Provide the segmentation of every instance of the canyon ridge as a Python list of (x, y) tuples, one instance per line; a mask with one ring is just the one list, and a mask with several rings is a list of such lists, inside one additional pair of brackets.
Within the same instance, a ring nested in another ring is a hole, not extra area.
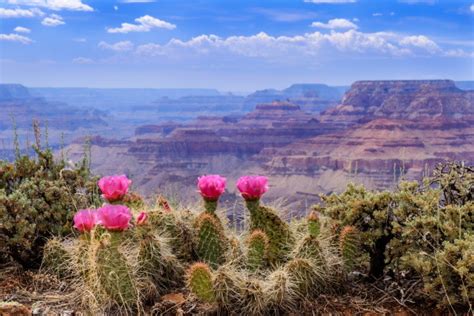
[[(474, 163), (474, 91), (461, 90), (451, 80), (411, 80), (407, 81), (358, 81), (353, 84), (339, 103), (318, 113), (306, 112), (302, 104), (289, 99), (258, 104), (252, 111), (242, 115), (200, 116), (190, 122), (176, 122), (170, 121), (137, 127), (133, 138), (117, 139), (94, 136), (89, 139), (93, 170), (99, 174), (126, 173), (134, 182), (135, 189), (148, 196), (156, 194), (175, 195), (190, 199), (196, 195), (196, 177), (205, 174), (222, 174), (228, 178), (228, 191), (224, 197), (228, 202), (236, 201), (237, 194), (233, 185), (239, 176), (249, 174), (263, 174), (269, 176), (271, 189), (266, 198), (284, 197), (293, 210), (303, 210), (318, 199), (318, 194), (342, 191), (349, 182), (360, 183), (374, 189), (392, 188), (401, 180), (419, 179), (429, 174), (436, 164), (448, 160), (462, 160), (469, 164)], [(75, 161), (83, 157), (85, 139), (81, 138), (66, 148), (69, 157)]]

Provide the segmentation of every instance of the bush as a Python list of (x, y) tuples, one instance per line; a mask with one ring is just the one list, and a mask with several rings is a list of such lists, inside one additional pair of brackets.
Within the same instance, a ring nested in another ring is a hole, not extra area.
[(373, 280), (380, 278), (386, 273), (398, 275), (409, 275), (418, 274), (423, 282), (423, 293), (440, 305), (460, 305), (467, 306), (474, 298), (474, 269), (473, 263), (474, 233), (474, 169), (459, 163), (449, 163), (437, 167), (432, 178), (426, 179), (423, 185), (416, 182), (402, 182), (395, 191), (369, 191), (362, 187), (349, 185), (345, 192), (321, 197), (325, 205), (315, 207), (333, 220), (337, 228), (346, 225), (352, 225), (361, 232), (362, 247), (370, 257), (368, 275)]
[(36, 146), (37, 160), (26, 156), (19, 157), (13, 164), (0, 160), (0, 262), (15, 261), (28, 268), (37, 267), (41, 262), (43, 247), (49, 237), (69, 234), (71, 230), (72, 217), (77, 209), (84, 208), (94, 203), (98, 198), (95, 182), (89, 178), (89, 171), (85, 161), (75, 169), (67, 169), (63, 161), (55, 161), (50, 150), (40, 150)]

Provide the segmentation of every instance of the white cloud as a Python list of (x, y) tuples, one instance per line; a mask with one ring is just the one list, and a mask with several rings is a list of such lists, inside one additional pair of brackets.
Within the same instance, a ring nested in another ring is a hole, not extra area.
[(119, 52), (128, 51), (133, 50), (134, 46), (134, 44), (132, 42), (128, 41), (122, 41), (112, 44), (106, 43), (108, 42), (101, 41), (98, 45), (99, 48), (106, 50), (111, 50)]
[(71, 61), (75, 64), (92, 64), (95, 62), (92, 59), (83, 57), (79, 57), (75, 58)]
[(474, 5), (473, 3), (470, 7), (470, 11), (473, 12), (474, 12)]
[(374, 13), (371, 15), (375, 17), (382, 16), (383, 16), (383, 14), (378, 12)]
[(52, 10), (58, 11), (62, 10), (85, 11), (95, 11), (92, 7), (86, 4), (82, 3), (82, 0), (8, 0), (7, 2), (11, 4), (24, 5), (39, 7), (43, 7)]
[(20, 26), (16, 26), (18, 27), (15, 27), (14, 31), (18, 33), (30, 33), (31, 31), (31, 30), (25, 27)]
[(419, 35), (417, 36), (409, 36), (405, 37), (400, 40), (400, 45), (405, 46), (411, 47), (420, 48), (431, 53), (435, 53), (441, 51), (440, 47), (433, 41), (427, 37), (423, 35)]
[(357, 1), (355, 0), (304, 0), (304, 2), (311, 3), (324, 3), (333, 4), (350, 3), (354, 3)]
[(139, 18), (135, 19), (136, 24), (124, 23), (121, 24), (121, 27), (117, 28), (108, 28), (106, 32), (113, 33), (119, 33), (140, 32), (147, 32), (154, 28), (163, 28), (171, 30), (176, 28), (176, 25), (170, 23), (153, 17), (148, 15), (146, 15)]
[(12, 9), (0, 8), (0, 17), (5, 18), (32, 18), (38, 16), (43, 16), (44, 14), (45, 13), (40, 10), (35, 8), (31, 9), (22, 9), (18, 8), (16, 9)]
[(31, 39), (25, 36), (17, 34), (0, 34), (0, 41), (5, 41), (18, 42), (24, 44), (29, 44), (33, 42)]
[(87, 42), (87, 39), (86, 38), (75, 38), (72, 40), (79, 43), (83, 43)]
[(447, 51), (444, 54), (445, 56), (450, 57), (469, 58), (474, 58), (474, 51), (470, 52), (467, 52), (462, 49), (452, 49)]
[(62, 17), (56, 14), (51, 14), (51, 15), (43, 19), (41, 23), (42, 25), (50, 27), (55, 27), (60, 25), (64, 25), (65, 23)]
[(349, 20), (337, 18), (338, 19), (332, 19), (327, 22), (329, 23), (316, 22), (314, 22), (310, 25), (313, 27), (329, 29), (357, 29), (358, 27), (357, 25), (350, 21)]
[(114, 5), (113, 7), (115, 11), (119, 11), (117, 10), (119, 9), (117, 5)]
[(405, 36), (389, 32), (363, 33), (353, 29), (342, 32), (332, 31), (328, 34), (316, 32), (292, 36), (272, 36), (262, 32), (251, 36), (232, 36), (223, 38), (215, 35), (201, 35), (186, 41), (174, 39), (165, 44), (159, 44), (151, 43), (138, 46), (135, 51), (136, 55), (151, 56), (168, 56), (172, 58), (186, 54), (190, 56), (209, 55), (225, 56), (236, 55), (251, 58), (262, 58), (269, 61), (278, 62), (292, 58), (304, 60), (304, 58), (322, 57), (326, 56), (332, 58), (338, 56), (348, 58), (361, 56), (365, 57), (370, 56), (429, 56), (435, 53), (443, 54), (435, 42), (424, 36)]

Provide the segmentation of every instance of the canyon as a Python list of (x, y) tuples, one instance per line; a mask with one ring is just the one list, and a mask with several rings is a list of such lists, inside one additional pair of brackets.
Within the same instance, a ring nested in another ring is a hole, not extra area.
[[(469, 164), (474, 164), (474, 91), (460, 89), (450, 80), (364, 81), (355, 82), (339, 102), (321, 111), (309, 111), (302, 102), (273, 97), (278, 101), (265, 100), (246, 114), (202, 115), (189, 122), (175, 122), (169, 121), (137, 127), (132, 137), (121, 139), (94, 137), (90, 139), (93, 170), (100, 174), (125, 173), (134, 180), (135, 189), (147, 196), (157, 194), (176, 195), (185, 200), (195, 197), (196, 178), (203, 174), (219, 173), (226, 176), (230, 185), (223, 199), (231, 204), (238, 198), (233, 185), (239, 176), (246, 174), (263, 174), (269, 176), (271, 189), (266, 197), (270, 200), (284, 199), (290, 210), (301, 212), (318, 199), (318, 194), (342, 191), (349, 182), (362, 183), (373, 189), (391, 188), (401, 180), (419, 179), (428, 174), (437, 163), (448, 160), (461, 160)], [(75, 161), (82, 157), (84, 144), (82, 139), (67, 147), (68, 156)]]

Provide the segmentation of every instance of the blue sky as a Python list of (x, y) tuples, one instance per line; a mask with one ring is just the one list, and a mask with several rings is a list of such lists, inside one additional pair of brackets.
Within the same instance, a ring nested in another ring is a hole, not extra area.
[(293, 83), (308, 82), (320, 82), (335, 85), (346, 85), (361, 79), (421, 79), (444, 78), (459, 80), (474, 80), (474, 1), (466, 0), (264, 0), (257, 1), (243, 0), (196, 0), (192, 1), (152, 0), (89, 1), (84, 0), (0, 0), (0, 82), (21, 83), (28, 86), (83, 87), (182, 87), (217, 88), (222, 90), (247, 91), (269, 87), (283, 88)]

